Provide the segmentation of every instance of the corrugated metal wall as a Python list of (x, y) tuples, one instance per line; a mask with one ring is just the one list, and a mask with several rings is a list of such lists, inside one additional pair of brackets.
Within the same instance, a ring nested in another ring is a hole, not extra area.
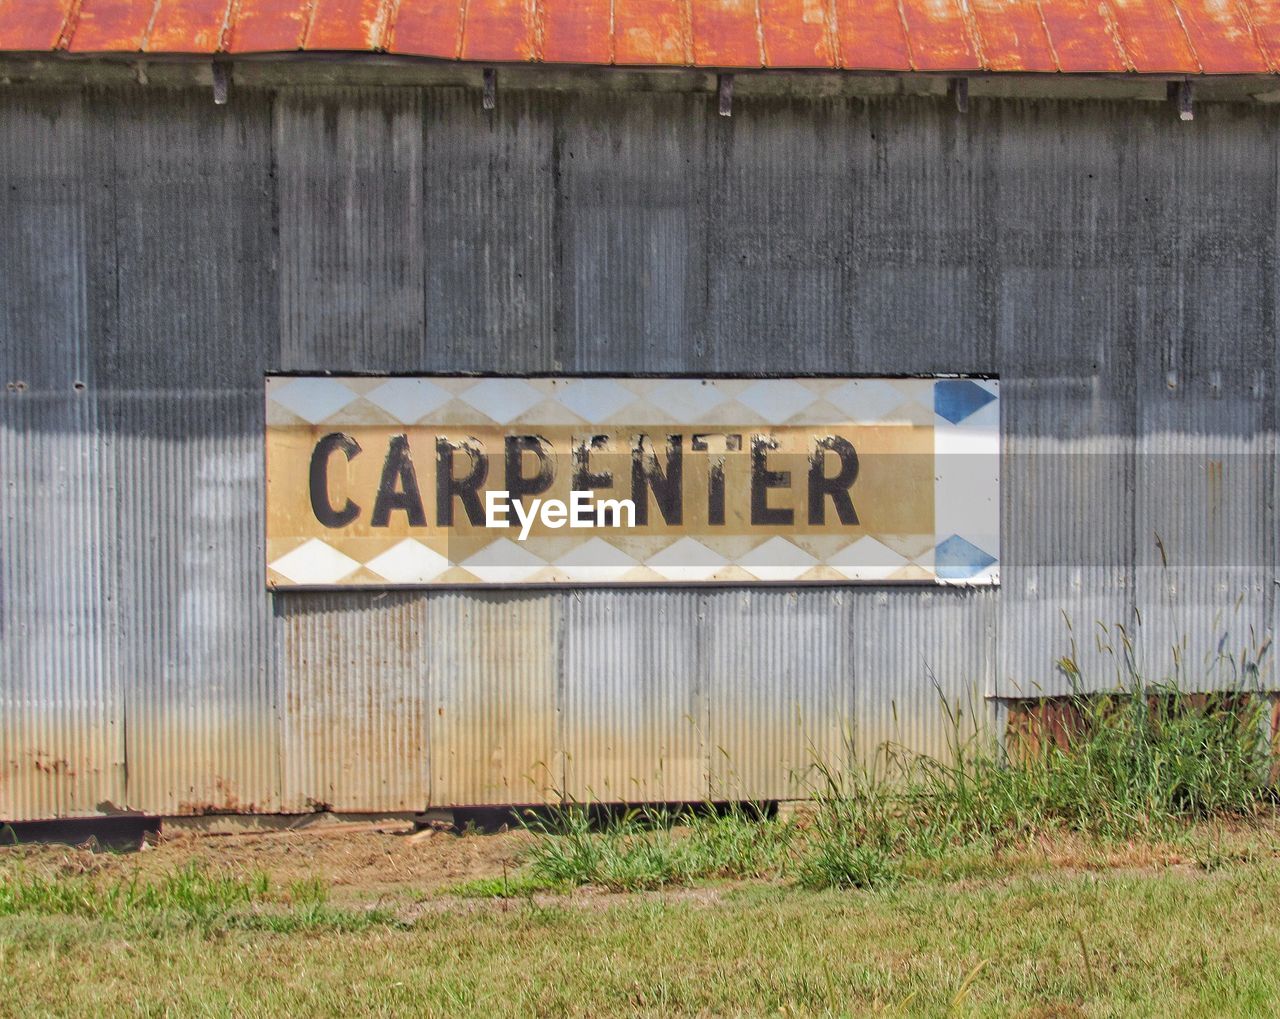
[[(1277, 110), (1201, 104), (1189, 125), (1157, 103), (975, 102), (968, 116), (928, 99), (752, 98), (721, 119), (710, 96), (677, 93), (503, 92), (489, 114), (472, 91), (444, 88), (235, 89), (229, 107), (213, 108), (206, 91), (3, 88), (0, 101), (0, 765), (0, 817), (12, 819), (121, 810), (401, 810), (558, 797), (671, 800), (795, 794), (810, 760), (870, 759), (885, 740), (942, 753), (955, 735), (992, 724), (995, 697), (1064, 691), (1076, 680), (1058, 662), (1072, 656), (1086, 685), (1114, 682), (1114, 656), (1098, 648), (1098, 623), (1125, 625), (1152, 673), (1166, 674), (1177, 652), (1193, 685), (1235, 682), (1216, 654), (1262, 641), (1275, 616)], [(999, 373), (1003, 384), (1003, 587), (997, 591), (902, 588), (267, 594), (262, 583), (262, 374), (274, 369), (324, 371)]]

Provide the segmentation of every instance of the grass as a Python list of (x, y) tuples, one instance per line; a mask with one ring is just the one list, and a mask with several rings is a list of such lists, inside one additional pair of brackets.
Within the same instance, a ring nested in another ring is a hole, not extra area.
[(774, 884), (738, 886), (711, 900), (649, 895), (580, 905), (493, 904), (462, 912), (430, 912), (403, 924), (376, 924), (352, 931), (330, 926), (300, 930), (176, 924), (138, 929), (121, 919), (23, 911), (0, 924), (0, 1014), (202, 1015), (495, 1014), (586, 1016), (699, 1014), (794, 1015), (1269, 1015), (1280, 996), (1280, 920), (1273, 906), (1280, 889), (1280, 864), (1272, 862), (1227, 865), (1216, 871), (1056, 873), (957, 884), (923, 880), (873, 891), (808, 891)]

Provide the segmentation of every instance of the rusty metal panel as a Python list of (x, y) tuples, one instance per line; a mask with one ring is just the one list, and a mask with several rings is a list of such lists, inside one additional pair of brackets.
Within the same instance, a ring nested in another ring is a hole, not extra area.
[(315, 0), (239, 0), (224, 38), (227, 52), (238, 53), (291, 51), (302, 48), (315, 10)]
[(230, 22), (233, 0), (162, 0), (157, 5), (145, 37), (143, 49), (150, 52), (165, 53), (214, 53), (224, 50), (223, 34)]
[(0, 249), (0, 451), (0, 818), (13, 820), (110, 812), (125, 805), (124, 720), (116, 613), (120, 595), (113, 568), (119, 550), (111, 504), (110, 440), (100, 434), (100, 386), (94, 368), (85, 290), (90, 261), (89, 225), (99, 193), (86, 169), (93, 133), (79, 92), (5, 91), (0, 99), (0, 221), (5, 224), (5, 242)]
[(853, 719), (855, 675), (851, 652), (852, 592), (841, 590), (731, 590), (706, 593), (704, 613), (710, 790), (711, 799), (784, 799), (804, 795), (813, 779), (814, 764), (842, 767), (848, 760)]
[(567, 798), (578, 801), (694, 802), (704, 800), (708, 793), (708, 704), (705, 683), (703, 597), (700, 592), (626, 591), (575, 591), (564, 596), (559, 712)]
[(287, 89), (276, 96), (274, 116), (275, 150), (280, 182), (278, 189), (282, 304), (281, 368), (288, 370), (404, 370), (423, 359), (424, 334), (422, 94), (418, 89)]
[(971, 0), (970, 7), (977, 35), (981, 40), (984, 69), (995, 71), (1052, 72), (1060, 69), (1047, 33), (1038, 0)]
[(84, 0), (73, 10), (66, 0), (10, 0), (0, 7), (0, 50), (70, 50), (74, 52), (235, 53), (311, 50), (402, 53), (472, 61), (720, 67), (841, 68), (860, 70), (1103, 72), (1134, 70), (1144, 73), (1260, 73), (1275, 65), (1275, 19), (1268, 0), (1252, 0), (1240, 10), (1207, 0), (1119, 0), (1102, 7), (1075, 0), (1036, 4), (1026, 0), (904, 0), (901, 5), (879, 0), (869, 5), (795, 0), (743, 3), (738, 0), (617, 0), (612, 4), (558, 0), (477, 0), (461, 5), (432, 0), (239, 0)]
[(401, 3), (395, 15), (387, 48), (397, 54), (426, 56), (447, 59), (458, 59), (461, 55), (463, 16), (463, 6), (453, 0), (423, 0), (417, 3)]
[(129, 807), (154, 814), (276, 809), (279, 786), (275, 678), (270, 662), (270, 606), (261, 597), (263, 535), (260, 437), (264, 426), (257, 380), (279, 353), (273, 338), (279, 311), (272, 228), (270, 103), (265, 96), (242, 93), (235, 117), (210, 116), (207, 96), (153, 92), (100, 95), (97, 121), (106, 141), (113, 194), (110, 218), (100, 225), (111, 252), (110, 271), (92, 293), (90, 308), (103, 332), (94, 344), (95, 369), (105, 390), (102, 429), (112, 437), (113, 506), (122, 548), (117, 568), (121, 588), (119, 665), (125, 690)]
[(562, 595), (555, 592), (443, 592), (428, 597), (425, 636), (431, 693), (430, 750), (431, 803), (438, 805), (524, 804), (558, 801), (565, 786), (557, 694)]
[(282, 701), (280, 715), (283, 768), (282, 810), (421, 811), (430, 801), (428, 736), (431, 695), (428, 600), (419, 594), (388, 594), (371, 599), (335, 593), (316, 596), (281, 596), (274, 599)]
[(1090, 0), (1056, 0), (1052, 3), (1040, 3), (1039, 7), (1056, 60), (1061, 71), (1069, 73), (1111, 73), (1129, 70), (1130, 66), (1117, 38), (1113, 20), (1105, 7)]
[(538, 13), (541, 18), (541, 37), (540, 58), (549, 62), (607, 65), (614, 63), (614, 48), (612, 14), (613, 0), (578, 0), (572, 5), (540, 4)]
[(854, 679), (851, 742), (856, 761), (865, 767), (884, 769), (887, 753), (927, 754), (946, 761), (960, 744), (990, 730), (991, 714), (988, 700), (994, 689), (998, 604), (996, 591), (943, 591), (919, 589), (898, 591), (849, 591), (850, 654)]

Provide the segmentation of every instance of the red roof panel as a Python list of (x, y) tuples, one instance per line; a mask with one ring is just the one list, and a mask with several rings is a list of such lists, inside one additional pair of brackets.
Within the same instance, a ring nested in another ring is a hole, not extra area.
[(80, 0), (0, 0), (0, 51), (182, 54), (259, 53), (311, 50), (394, 53), (478, 62), (536, 62), (732, 68), (779, 67), (892, 71), (1116, 73), (1128, 70), (1156, 74), (1280, 72), (1280, 0)]
[(543, 3), (541, 7), (542, 21), (542, 59), (551, 62), (582, 64), (611, 64), (613, 59), (613, 41), (610, 14), (611, 0), (578, 0), (573, 5)]
[(240, 0), (236, 17), (228, 34), (227, 48), (230, 53), (291, 51), (302, 48), (315, 0)]
[(1144, 73), (1198, 73), (1201, 69), (1176, 10), (1170, 0), (1105, 0), (1114, 15), (1120, 43), (1134, 70)]
[(379, 51), (385, 47), (385, 21), (389, 12), (385, 0), (316, 0), (309, 31), (303, 44), (307, 50), (347, 51)]
[(1058, 70), (1057, 65), (1036, 0), (969, 0), (981, 45), (984, 67), (996, 71), (1051, 72)]
[(969, 25), (964, 17), (958, 0), (900, 0), (914, 69), (925, 71), (966, 70), (980, 70), (981, 66)]
[(835, 7), (837, 28), (838, 66), (848, 69), (907, 71), (912, 69), (910, 50), (901, 12), (896, 0), (836, 0)]
[(57, 48), (73, 0), (56, 0), (56, 2), (32, 3), (27, 0), (0, 0), (0, 42), (4, 49), (15, 51), (49, 51)]
[(694, 55), (694, 63), (700, 66), (753, 68), (762, 66), (760, 40), (760, 23), (757, 17), (755, 0), (703, 0), (692, 6), (692, 28)]
[(1039, 0), (1039, 7), (1060, 71), (1072, 73), (1107, 73), (1122, 72), (1128, 69), (1128, 64), (1116, 38), (1115, 28), (1100, 0)]
[(691, 29), (687, 18), (686, 0), (614, 0), (615, 62), (621, 65), (665, 65), (688, 66), (693, 64)]
[(462, 27), (461, 6), (458, 0), (420, 0), (420, 2), (402, 2), (395, 17), (389, 49), (398, 54), (433, 57), (447, 59), (459, 59), (461, 52), (461, 33)]
[(170, 53), (206, 53), (221, 49), (223, 44), (222, 35), (228, 16), (229, 0), (164, 0), (158, 6), (145, 42), (146, 49), (151, 52)]
[(145, 32), (151, 20), (153, 4), (150, 0), (83, 0), (68, 49), (72, 52), (136, 52), (141, 49)]
[(761, 15), (765, 66), (806, 68), (835, 66), (836, 46), (836, 31), (834, 19), (830, 18), (825, 0), (761, 0)]

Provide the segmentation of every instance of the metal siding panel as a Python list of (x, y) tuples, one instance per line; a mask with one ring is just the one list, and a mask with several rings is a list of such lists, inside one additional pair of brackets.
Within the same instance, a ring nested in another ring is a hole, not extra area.
[(1059, 66), (1063, 72), (1082, 73), (1123, 72), (1130, 67), (1118, 44), (1112, 22), (1105, 7), (1091, 0), (1056, 0), (1052, 3), (1040, 3), (1040, 11)]
[(981, 68), (977, 47), (960, 0), (901, 0), (901, 8), (911, 54), (913, 69), (924, 71), (963, 70), (977, 70)]
[(430, 701), (428, 626), (429, 595), (416, 592), (342, 593), (277, 594), (275, 603), (283, 701), (283, 805), (287, 810), (390, 811), (422, 811), (430, 801), (428, 705)]
[(559, 746), (558, 689), (561, 594), (550, 592), (434, 592), (428, 599), (427, 637), (432, 700), (430, 719), (432, 805), (526, 804), (559, 801), (565, 787), (562, 755)]
[(707, 126), (712, 191), (707, 197), (706, 338), (692, 353), (711, 371), (759, 373), (840, 370), (836, 365), (848, 362), (849, 311), (854, 298), (850, 288), (849, 269), (856, 201), (851, 200), (852, 171), (848, 138), (856, 129), (856, 112), (845, 102), (754, 99), (750, 114)]
[(229, 53), (284, 52), (297, 50), (302, 47), (314, 8), (314, 0), (239, 0), (233, 24), (228, 34), (227, 49)]
[(34, 51), (53, 50), (57, 48), (74, 0), (0, 0), (0, 50), (21, 51)]
[(707, 711), (701, 656), (702, 593), (688, 589), (681, 591), (634, 591), (580, 590), (564, 597), (564, 654), (560, 702), (561, 745), (564, 751), (566, 796), (577, 801), (614, 802), (624, 801), (691, 802), (704, 800), (708, 794)]
[(1139, 136), (1145, 257), (1139, 279), (1137, 492), (1135, 514), (1138, 602), (1143, 612), (1140, 649), (1149, 679), (1173, 678), (1190, 687), (1234, 686), (1238, 678), (1218, 653), (1236, 654), (1261, 641), (1273, 618), (1275, 521), (1272, 499), (1275, 449), (1272, 412), (1275, 312), (1270, 280), (1275, 276), (1276, 166), (1271, 124), (1228, 106), (1215, 106), (1196, 119), (1196, 132), (1168, 134), (1147, 123)]
[(282, 311), (281, 368), (288, 370), (357, 371), (407, 371), (424, 366), (425, 275), (422, 236), (422, 92), (416, 89), (378, 88), (370, 89), (301, 89), (278, 92), (275, 113), (275, 149), (279, 178)]
[(996, 245), (1000, 260), (999, 321), (1003, 455), (1002, 476), (1001, 653), (996, 691), (1005, 697), (1068, 694), (1077, 680), (1060, 663), (1071, 658), (1080, 669), (1079, 684), (1090, 689), (1114, 684), (1116, 659), (1099, 648), (1100, 628), (1133, 623), (1134, 321), (1132, 274), (1135, 252), (1136, 169), (1123, 152), (1134, 128), (1132, 107), (1115, 105), (1096, 118), (1081, 106), (1055, 104), (1006, 112), (996, 157), (1001, 170), (996, 211)]
[(760, 67), (763, 62), (760, 44), (759, 25), (755, 0), (705, 0), (690, 5), (694, 57), (693, 61), (697, 66), (751, 68)]
[[(802, 356), (812, 356), (820, 370), (857, 373), (982, 373), (996, 371), (993, 252), (994, 209), (999, 167), (993, 156), (997, 107), (981, 104), (960, 118), (947, 103), (910, 99), (850, 105), (852, 122), (823, 138), (832, 159), (843, 159), (850, 174), (846, 184), (836, 172), (809, 182), (802, 175), (803, 160), (791, 157), (799, 178), (788, 185), (802, 215), (821, 221), (817, 195), (831, 208), (824, 230), (838, 229), (845, 237), (841, 251), (847, 266), (837, 306), (822, 323), (806, 323), (799, 332), (778, 337), (780, 343), (793, 343), (793, 334), (806, 337)], [(839, 135), (858, 139), (856, 146), (844, 143)]]
[(117, 809), (124, 804), (124, 729), (115, 612), (119, 597), (112, 568), (117, 550), (110, 501), (110, 448), (99, 432), (99, 385), (91, 364), (85, 288), (89, 270), (89, 206), (96, 198), (82, 96), (74, 91), (6, 91), (0, 98), (0, 217), (7, 242), (0, 249), (0, 376), (6, 387), (0, 394), (0, 818), (11, 820), (92, 814)]
[(559, 119), (560, 155), (559, 191), (563, 258), (567, 268), (560, 291), (565, 316), (559, 362), (577, 371), (686, 371), (706, 321), (706, 234), (709, 195), (704, 174), (689, 172), (690, 161), (704, 161), (708, 121), (705, 96), (656, 95), (641, 108), (617, 112), (615, 101), (608, 96), (581, 96), (567, 102)]
[(852, 598), (847, 590), (779, 590), (743, 589), (708, 591), (705, 597), (704, 633), (709, 711), (710, 796), (714, 800), (740, 799), (763, 800), (802, 797), (814, 779), (814, 764), (842, 767), (847, 761), (853, 722), (854, 678), (850, 643)]
[(854, 70), (888, 70), (907, 71), (912, 69), (911, 51), (907, 38), (901, 10), (896, 0), (834, 0), (834, 10), (836, 14), (839, 64), (842, 68)]
[(540, 6), (542, 49), (542, 59), (550, 62), (607, 65), (613, 63), (613, 50), (611, 0), (578, 0), (573, 4), (546, 3)]
[(388, 49), (395, 54), (427, 56), (446, 59), (458, 59), (461, 55), (462, 29), (462, 6), (455, 0), (424, 0), (412, 3), (402, 0), (395, 18)]
[(994, 71), (1055, 72), (1058, 67), (1047, 35), (1038, 0), (970, 0), (971, 11), (982, 46), (983, 68)]
[(1133, 69), (1141, 73), (1196, 73), (1202, 70), (1189, 43), (1176, 9), (1169, 0), (1108, 0), (1109, 8), (1114, 14), (1119, 41)]
[(134, 52), (140, 50), (152, 13), (154, 3), (135, 0), (82, 0), (68, 48), (72, 52)]
[(270, 108), (264, 97), (242, 93), (234, 112), (210, 115), (206, 98), (196, 93), (109, 93), (100, 104), (102, 127), (111, 135), (117, 302), (106, 310), (112, 330), (96, 350), (97, 370), (107, 389), (117, 487), (114, 511), (120, 523), (121, 646), (120, 666), (126, 686), (128, 803), (154, 814), (276, 809), (279, 782), (275, 687), (270, 662), (269, 608), (263, 585), (262, 374), (275, 355), (272, 340), (277, 314), (270, 143)]
[(681, 0), (614, 0), (615, 62), (620, 65), (688, 65), (692, 60), (691, 26), (687, 4)]
[(222, 48), (223, 31), (228, 19), (232, 0), (163, 0), (157, 7), (145, 40), (144, 50), (153, 53), (216, 53)]
[(535, 372), (555, 370), (555, 285), (558, 274), (555, 235), (557, 208), (555, 183), (554, 126), (561, 101), (532, 93), (504, 93), (496, 111), (483, 112), (473, 93), (458, 89), (437, 89), (427, 93), (422, 238), (426, 277), (426, 343), (422, 361), (426, 370)]
[(764, 0), (760, 5), (761, 30), (765, 65), (771, 67), (836, 68), (836, 25), (834, 13), (825, 0)]
[(520, 62), (539, 59), (534, 28), (535, 0), (470, 0), (465, 6), (465, 23), (462, 47), (462, 59), (470, 61)]
[(868, 769), (883, 769), (890, 754), (927, 754), (947, 761), (960, 744), (990, 730), (992, 715), (987, 699), (993, 690), (999, 592), (993, 589), (921, 589), (879, 591), (865, 589), (849, 591), (851, 629), (848, 636), (854, 680), (852, 742), (857, 761)]

